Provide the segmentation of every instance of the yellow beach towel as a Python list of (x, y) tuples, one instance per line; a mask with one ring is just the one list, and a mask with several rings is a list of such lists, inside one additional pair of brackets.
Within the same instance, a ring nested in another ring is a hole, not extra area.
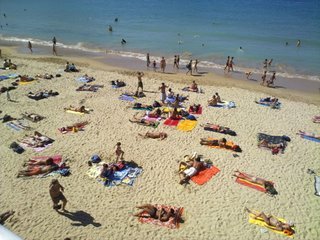
[(18, 84), (19, 85), (25, 85), (30, 84), (35, 82), (35, 80), (31, 80), (33, 81), (21, 81), (23, 82), (19, 81)]
[[(289, 235), (284, 231), (280, 231), (275, 229), (275, 227), (271, 226), (264, 222), (262, 218), (253, 218), (255, 217), (253, 213), (252, 215), (250, 212), (249, 217), (249, 223), (261, 226), (269, 229), (274, 232), (288, 237), (293, 238), (294, 234), (293, 235)], [(274, 217), (276, 218), (280, 221), (284, 223), (288, 223), (287, 222), (285, 219)], [(258, 211), (254, 211), (257, 212), (258, 214)], [(294, 227), (293, 230), (295, 230)]]
[(85, 113), (84, 112), (80, 112), (71, 110), (66, 110), (66, 112), (80, 115), (84, 115)]
[(181, 120), (177, 126), (177, 129), (181, 131), (189, 131), (193, 130), (196, 126), (197, 125), (197, 121), (191, 120), (182, 120), (182, 122)]

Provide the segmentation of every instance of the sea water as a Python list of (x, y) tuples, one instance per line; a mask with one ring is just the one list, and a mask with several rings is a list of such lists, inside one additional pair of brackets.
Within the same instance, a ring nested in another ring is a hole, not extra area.
[[(62, 47), (100, 53), (111, 52), (129, 57), (133, 57), (145, 60), (145, 55), (148, 51), (153, 59), (163, 56), (172, 59), (173, 55), (179, 54), (182, 59), (199, 59), (202, 66), (223, 69), (227, 56), (234, 56), (236, 69), (243, 69), (248, 68), (261, 73), (264, 59), (273, 59), (273, 69), (280, 76), (320, 81), (320, 0), (226, 0), (220, 1), (216, 0), (163, 0), (159, 1), (149, 0), (54, 0), (0, 0), (0, 40), (5, 40), (13, 42), (26, 42), (30, 40), (33, 44), (51, 46), (53, 36), (57, 37), (58, 47)], [(121, 39), (125, 39), (127, 43), (122, 46)], [(108, 31), (108, 25), (112, 26), (113, 32)], [(298, 40), (302, 41), (300, 47), (296, 46)]]

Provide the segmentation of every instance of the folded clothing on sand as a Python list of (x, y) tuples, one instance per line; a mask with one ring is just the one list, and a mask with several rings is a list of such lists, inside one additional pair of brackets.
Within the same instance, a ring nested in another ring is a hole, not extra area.
[(151, 218), (147, 213), (144, 213), (142, 217), (139, 217), (139, 221), (142, 223), (150, 223), (158, 226), (162, 226), (167, 227), (171, 229), (174, 229), (179, 228), (180, 224), (180, 220), (184, 210), (184, 208), (180, 207), (176, 207), (163, 205), (155, 204), (154, 207), (155, 207), (159, 210), (163, 209), (167, 212), (170, 212), (171, 208), (172, 210), (173, 208), (175, 217), (170, 217), (169, 221), (163, 222), (158, 219)]
[[(282, 230), (282, 231), (277, 230), (274, 226), (269, 225), (261, 218), (256, 218), (254, 214), (250, 213), (249, 216), (249, 223), (264, 227), (271, 230), (272, 231), (279, 234), (289, 237), (293, 237), (295, 235), (289, 235), (286, 230)], [(282, 223), (287, 223), (285, 219), (280, 218), (276, 218), (278, 219), (278, 221), (284, 222)], [(256, 211), (254, 211), (258, 214), (260, 212)]]

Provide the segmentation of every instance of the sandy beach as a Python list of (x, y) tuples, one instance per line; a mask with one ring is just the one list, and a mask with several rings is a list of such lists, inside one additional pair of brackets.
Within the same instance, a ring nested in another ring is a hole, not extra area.
[[(258, 83), (210, 73), (197, 77), (185, 75), (184, 70), (177, 74), (164, 74), (146, 70), (143, 79), (146, 96), (136, 101), (146, 104), (152, 104), (154, 100), (160, 101), (159, 87), (163, 81), (176, 93), (190, 96), (184, 105), (199, 104), (203, 105), (203, 113), (197, 117), (198, 124), (191, 132), (184, 132), (164, 125), (163, 120), (156, 130), (128, 122), (137, 111), (130, 108), (130, 103), (118, 99), (122, 92), (137, 90), (136, 70), (113, 67), (100, 62), (96, 59), (62, 56), (55, 57), (42, 55), (18, 54), (13, 48), (2, 48), (2, 55), (17, 64), (18, 70), (0, 70), (0, 75), (14, 73), (32, 76), (46, 73), (63, 76), (49, 80), (41, 79), (25, 85), (19, 85), (16, 90), (10, 90), (11, 102), (7, 101), (5, 92), (0, 95), (0, 118), (7, 114), (17, 118), (24, 112), (33, 112), (43, 115), (45, 119), (37, 123), (28, 122), (32, 131), (15, 131), (4, 124), (0, 125), (1, 136), (0, 141), (0, 208), (1, 212), (13, 209), (16, 213), (4, 224), (8, 229), (27, 240), (72, 238), (81, 240), (92, 239), (181, 239), (285, 239), (286, 237), (249, 223), (245, 207), (269, 213), (295, 223), (296, 229), (295, 239), (308, 240), (319, 239), (320, 233), (319, 224), (320, 198), (314, 195), (314, 177), (306, 173), (308, 168), (319, 172), (319, 143), (306, 140), (295, 134), (299, 129), (320, 134), (320, 125), (312, 122), (312, 117), (320, 114), (320, 102), (319, 93), (306, 93), (288, 89), (262, 87)], [(69, 213), (58, 213), (53, 210), (48, 188), (53, 177), (39, 178), (17, 178), (17, 173), (32, 156), (48, 156), (61, 154), (70, 167), (71, 175), (67, 177), (57, 176), (58, 180), (65, 188), (65, 195), (68, 200), (67, 209)], [(86, 175), (88, 168), (87, 161), (96, 153), (107, 163), (111, 155), (114, 161), (114, 146), (118, 141), (122, 143), (125, 161), (133, 161), (143, 168), (143, 174), (138, 176), (133, 186), (106, 187)], [(170, 229), (149, 224), (142, 224), (132, 215), (137, 212), (136, 206), (147, 203), (170, 205), (184, 208), (183, 221), (179, 229)], [(220, 172), (204, 185), (200, 186), (192, 182), (186, 186), (179, 185), (178, 167), (184, 156), (194, 152), (203, 155), (205, 159), (210, 159)], [(9, 144), (36, 130), (55, 140), (52, 146), (39, 153), (28, 149), (22, 154), (16, 154), (9, 148)], [(237, 183), (232, 175), (236, 169), (274, 182), (279, 194), (273, 197)], [(286, 135), (292, 138), (283, 154), (273, 155), (268, 151), (257, 147), (257, 133), (281, 136)], [(239, 144), (243, 151), (234, 157), (234, 152), (199, 145), (200, 139), (205, 137), (225, 138)], [(96, 79), (92, 84), (105, 85), (96, 92), (78, 92), (74, 90), (82, 84), (74, 79), (88, 73)], [(235, 102), (236, 108), (228, 109), (207, 107), (207, 101), (217, 91), (223, 100)], [(237, 137), (206, 131), (200, 125), (208, 122), (229, 127), (237, 132)], [(267, 96), (278, 97), (283, 106), (278, 110), (258, 105), (254, 101)], [(37, 101), (28, 98), (26, 94), (44, 89), (57, 91), (60, 95)], [(61, 134), (57, 129), (81, 121), (89, 121), (83, 132)], [(168, 135), (167, 140), (143, 139), (137, 135), (148, 131), (165, 131)], [(63, 109), (70, 105), (79, 106), (83, 105), (93, 110), (90, 114), (80, 115), (66, 113)], [(194, 79), (205, 93), (182, 92), (182, 88), (190, 85)], [(77, 73), (67, 73), (63, 71), (66, 61), (74, 62), (81, 71)], [(119, 79), (127, 84), (124, 88), (112, 89), (110, 81)], [(14, 80), (0, 81), (0, 86), (9, 87)]]

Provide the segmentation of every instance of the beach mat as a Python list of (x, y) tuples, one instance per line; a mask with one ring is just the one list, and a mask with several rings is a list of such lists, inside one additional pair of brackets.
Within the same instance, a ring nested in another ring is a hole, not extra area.
[(122, 95), (118, 98), (123, 101), (127, 101), (131, 102), (135, 100), (135, 98), (131, 96), (126, 95)]
[(24, 130), (15, 124), (11, 122), (7, 122), (6, 125), (7, 126), (13, 130), (18, 131)]
[(176, 229), (180, 227), (180, 223), (179, 220), (183, 214), (184, 208), (180, 207), (178, 207), (168, 206), (155, 204), (154, 206), (158, 209), (165, 209), (166, 211), (170, 211), (170, 209), (174, 209), (176, 217), (171, 217), (168, 221), (164, 222), (163, 222), (158, 219), (156, 219), (148, 217), (149, 216), (147, 213), (143, 213), (143, 217), (139, 217), (139, 222), (143, 223), (147, 223), (154, 224), (154, 225), (166, 227), (172, 229)]
[(193, 120), (183, 120), (179, 122), (177, 126), (177, 129), (181, 131), (192, 131), (196, 126), (197, 125), (197, 121)]
[(35, 80), (30, 80), (32, 81), (20, 81), (19, 80), (18, 85), (27, 85), (35, 82)]
[(164, 125), (171, 126), (177, 126), (179, 123), (180, 119), (174, 119), (168, 118), (164, 121)]
[[(272, 231), (279, 234), (292, 238), (295, 235), (289, 235), (285, 233), (287, 232), (276, 230), (275, 227), (271, 226), (264, 222), (262, 218), (253, 218), (255, 217), (253, 213), (252, 215), (250, 212), (249, 217), (249, 223), (263, 227), (264, 227), (271, 230)], [(282, 222), (287, 223), (286, 220), (281, 218), (277, 218), (278, 220)], [(258, 214), (258, 211), (254, 211), (257, 212)], [(293, 229), (295, 230), (294, 227)]]
[(189, 110), (191, 109), (189, 108), (188, 112), (192, 114), (194, 114), (201, 115), (203, 110), (202, 106), (200, 106), (197, 112), (193, 112)]
[(201, 171), (196, 175), (191, 178), (192, 181), (199, 185), (202, 185), (209, 181), (210, 179), (218, 173), (221, 171), (217, 168), (218, 167), (212, 166), (209, 168), (204, 169), (206, 170)]
[[(262, 192), (266, 192), (266, 189), (262, 185), (250, 182), (250, 181), (245, 180), (238, 177), (237, 177), (235, 181), (236, 182), (242, 185), (255, 189)], [(247, 175), (249, 175), (248, 173)]]
[(320, 143), (320, 139), (314, 138), (309, 136), (305, 136), (301, 135), (302, 138), (307, 140), (316, 142)]
[(65, 110), (65, 112), (76, 114), (80, 115), (84, 115), (85, 113), (84, 112), (80, 112), (71, 110)]

